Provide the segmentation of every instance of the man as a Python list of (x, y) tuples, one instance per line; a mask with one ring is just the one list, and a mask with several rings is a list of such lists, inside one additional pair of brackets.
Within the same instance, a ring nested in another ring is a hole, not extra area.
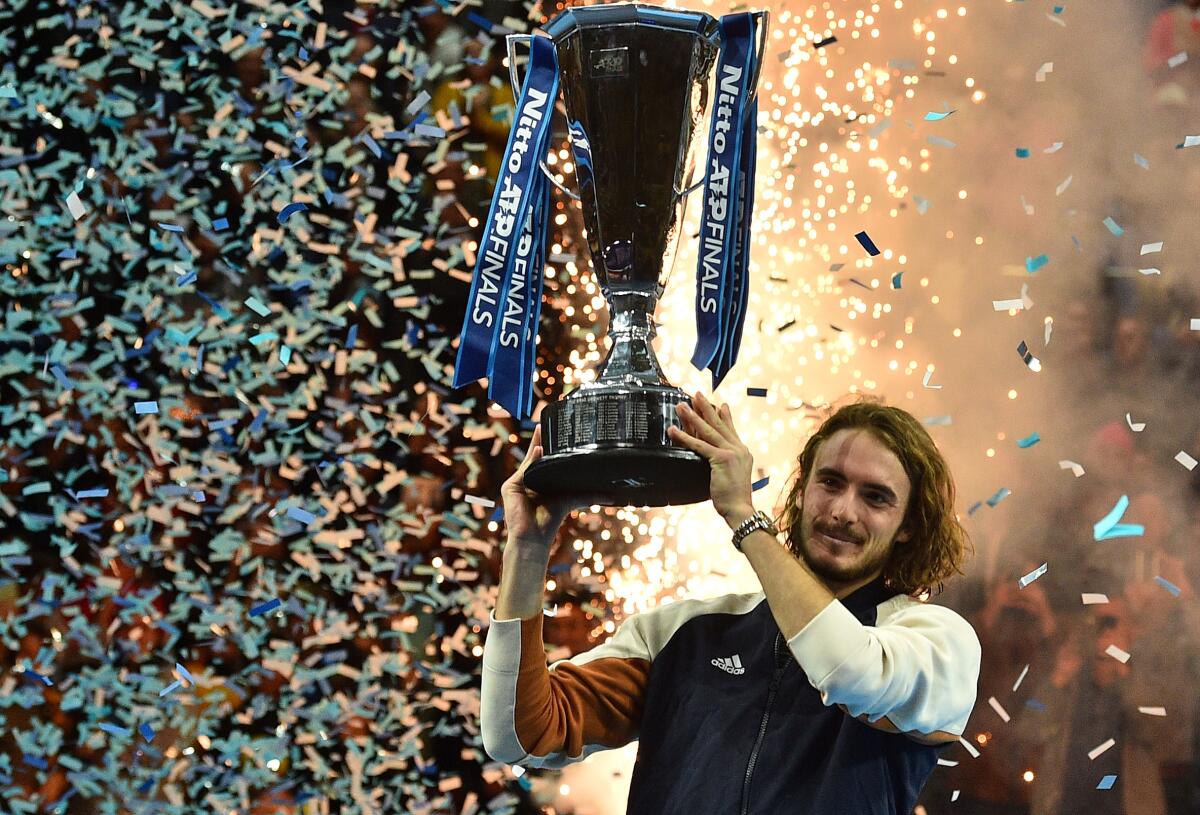
[[(946, 463), (920, 422), (900, 409), (860, 402), (836, 411), (805, 445), (782, 519), (788, 549), (764, 528), (734, 539), (759, 577), (764, 591), (668, 604), (627, 619), (605, 644), (547, 667), (542, 639), (542, 593), (553, 535), (570, 508), (595, 501), (589, 498), (535, 504), (523, 486), (523, 471), (542, 454), (536, 428), (528, 456), (502, 490), (509, 532), (500, 590), (483, 654), (481, 718), (485, 750), (496, 760), (533, 767), (562, 767), (596, 751), (640, 740), (627, 808), (628, 815), (690, 813), (910, 814), (942, 747), (959, 739), (974, 705), (981, 657), (979, 641), (968, 622), (951, 610), (915, 599), (961, 566), (967, 539), (953, 512), (954, 490)], [(694, 408), (680, 407), (681, 426), (669, 429), (670, 440), (704, 455), (711, 465), (711, 494), (714, 506), (734, 531), (756, 517), (751, 498), (752, 457), (737, 435), (727, 405), (718, 410), (697, 393)]]

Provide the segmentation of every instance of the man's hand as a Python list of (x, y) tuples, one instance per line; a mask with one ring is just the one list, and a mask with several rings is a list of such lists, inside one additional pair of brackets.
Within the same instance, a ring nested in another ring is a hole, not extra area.
[(751, 478), (753, 470), (753, 456), (738, 436), (727, 404), (723, 404), (719, 411), (698, 392), (694, 396), (694, 410), (685, 403), (676, 404), (676, 408), (684, 429), (668, 426), (668, 437), (677, 443), (703, 456), (708, 460), (711, 470), (710, 493), (714, 507), (727, 521), (740, 521), (754, 513), (751, 491)]
[(504, 507), (504, 516), (510, 541), (516, 541), (522, 545), (535, 544), (549, 549), (564, 519), (575, 509), (596, 504), (607, 504), (610, 499), (604, 495), (562, 495), (554, 497), (541, 497), (525, 486), (524, 477), (526, 470), (542, 457), (541, 426), (539, 422), (535, 427), (526, 456), (516, 471), (503, 483), (501, 491)]

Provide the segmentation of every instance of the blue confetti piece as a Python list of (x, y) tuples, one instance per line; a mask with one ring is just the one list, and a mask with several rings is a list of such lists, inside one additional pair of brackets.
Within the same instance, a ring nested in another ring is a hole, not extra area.
[(25, 670), (23, 673), (40, 681), (46, 686), (53, 686), (53, 681), (48, 677), (32, 670)]
[(1179, 597), (1181, 593), (1181, 589), (1177, 586), (1169, 581), (1168, 581), (1160, 576), (1155, 576), (1155, 582), (1171, 593), (1174, 597)]
[(891, 279), (891, 285), (892, 289), (897, 290), (901, 289), (901, 282), (904, 272), (902, 271), (894, 274)]
[(75, 259), (77, 256), (77, 250), (73, 247), (69, 247), (61, 251), (56, 257), (59, 259)]
[(257, 413), (250, 427), (250, 433), (256, 433), (260, 431), (264, 425), (267, 413), (264, 408)]
[(358, 332), (358, 327), (356, 323), (350, 327), (346, 343), (347, 347), (352, 349), (355, 345)]
[(289, 217), (297, 212), (306, 211), (308, 208), (303, 202), (293, 202), (284, 207), (278, 216), (278, 222), (281, 224), (285, 223)]
[(1043, 254), (1036, 257), (1027, 257), (1025, 263), (1027, 272), (1031, 274), (1035, 273), (1048, 262), (1049, 258), (1047, 254)]
[(223, 217), (213, 221), (212, 228), (217, 231), (222, 231), (229, 228), (229, 220)]
[(1116, 774), (1106, 774), (1101, 780), (1096, 788), (1099, 790), (1107, 790), (1112, 789), (1118, 777)]
[(161, 697), (165, 696), (181, 686), (181, 683), (177, 680), (176, 680), (159, 692), (159, 696)]
[(59, 365), (54, 365), (51, 369), (56, 379), (63, 388), (69, 390), (74, 387), (74, 383), (66, 374), (63, 368)]
[(138, 729), (144, 740), (148, 743), (153, 741), (155, 734), (153, 730), (149, 724), (144, 723), (139, 726)]
[(762, 488), (768, 484), (769, 480), (769, 475), (753, 483), (752, 484), (752, 492)]
[(97, 726), (103, 731), (114, 735), (123, 736), (127, 736), (131, 735), (131, 731), (127, 728), (107, 723), (101, 723)]
[(134, 408), (136, 414), (157, 414), (159, 410), (157, 401), (142, 401), (140, 402), (135, 402)]
[(1111, 216), (1105, 218), (1103, 222), (1107, 229), (1115, 236), (1121, 236), (1124, 234), (1124, 230), (1119, 226)]
[(168, 223), (158, 222), (157, 226), (166, 231), (176, 233), (181, 233), (184, 231), (182, 226)]
[(1007, 488), (1000, 488), (991, 498), (987, 499), (987, 504), (993, 508), (1005, 498), (1011, 494), (1011, 490)]
[(1046, 709), (1045, 704), (1035, 698), (1031, 698), (1026, 701), (1025, 706), (1043, 713)]
[(757, 397), (766, 397), (768, 392), (766, 388), (748, 387), (747, 390), (747, 395)]
[(176, 670), (180, 673), (189, 684), (194, 685), (198, 684), (193, 675), (180, 663), (176, 663), (175, 666)]
[(250, 611), (250, 616), (259, 616), (267, 613), (281, 606), (282, 602), (277, 598), (254, 607)]
[(1139, 154), (1135, 152), (1134, 155), (1134, 162), (1144, 169), (1149, 169), (1149, 163), (1147, 159)]
[(1021, 158), (1028, 158), (1030, 155), (1030, 150), (1027, 148), (1016, 148), (1015, 151), (1016, 157)]
[(1017, 443), (1019, 448), (1025, 449), (1032, 446), (1040, 441), (1040, 435), (1035, 432), (1029, 436), (1018, 441)]
[(855, 234), (855, 237), (863, 248), (867, 251), (870, 256), (876, 256), (880, 254), (880, 251), (864, 230)]
[(48, 764), (44, 758), (28, 754), (24, 754), (23, 759), (26, 764), (30, 765), (42, 770), (46, 770), (48, 768)]
[(467, 11), (466, 17), (485, 31), (490, 33), (493, 28), (493, 24), (485, 17), (475, 12)]
[(92, 488), (94, 489), (82, 490), (75, 495), (75, 499), (108, 497), (109, 492), (109, 488)]
[(493, 522), (498, 522), (504, 518), (504, 508), (502, 504), (496, 507), (489, 520)]
[(310, 526), (315, 520), (315, 515), (307, 511), (297, 507), (289, 507), (286, 513), (287, 517)]

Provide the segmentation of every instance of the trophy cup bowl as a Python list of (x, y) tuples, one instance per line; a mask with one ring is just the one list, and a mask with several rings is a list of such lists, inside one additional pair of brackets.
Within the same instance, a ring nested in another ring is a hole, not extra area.
[(609, 308), (610, 349), (595, 378), (544, 409), (540, 417), (544, 456), (526, 470), (525, 485), (542, 495), (606, 495), (611, 505), (659, 506), (694, 503), (709, 499), (710, 468), (706, 458), (671, 441), (666, 428), (680, 425), (674, 406), (691, 399), (665, 379), (651, 346), (656, 327), (652, 317), (673, 266), (694, 167), (694, 148), (713, 92), (714, 70), (720, 50), (719, 21), (705, 13), (630, 4), (568, 8), (544, 27), (554, 42), (576, 161), (576, 172), (591, 263)]

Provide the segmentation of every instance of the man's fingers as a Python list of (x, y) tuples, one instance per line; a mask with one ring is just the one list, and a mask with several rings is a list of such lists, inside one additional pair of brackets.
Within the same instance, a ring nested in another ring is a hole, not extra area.
[[(673, 425), (667, 428), (667, 435), (686, 448), (705, 457), (712, 462), (720, 450), (702, 439), (695, 436)], [(709, 432), (715, 435), (716, 431), (709, 428)]]
[(680, 418), (691, 420), (684, 432), (692, 436), (702, 439), (710, 444), (714, 444), (719, 447), (729, 441), (701, 414), (696, 412), (695, 408), (689, 407), (687, 402), (679, 402), (675, 408)]

